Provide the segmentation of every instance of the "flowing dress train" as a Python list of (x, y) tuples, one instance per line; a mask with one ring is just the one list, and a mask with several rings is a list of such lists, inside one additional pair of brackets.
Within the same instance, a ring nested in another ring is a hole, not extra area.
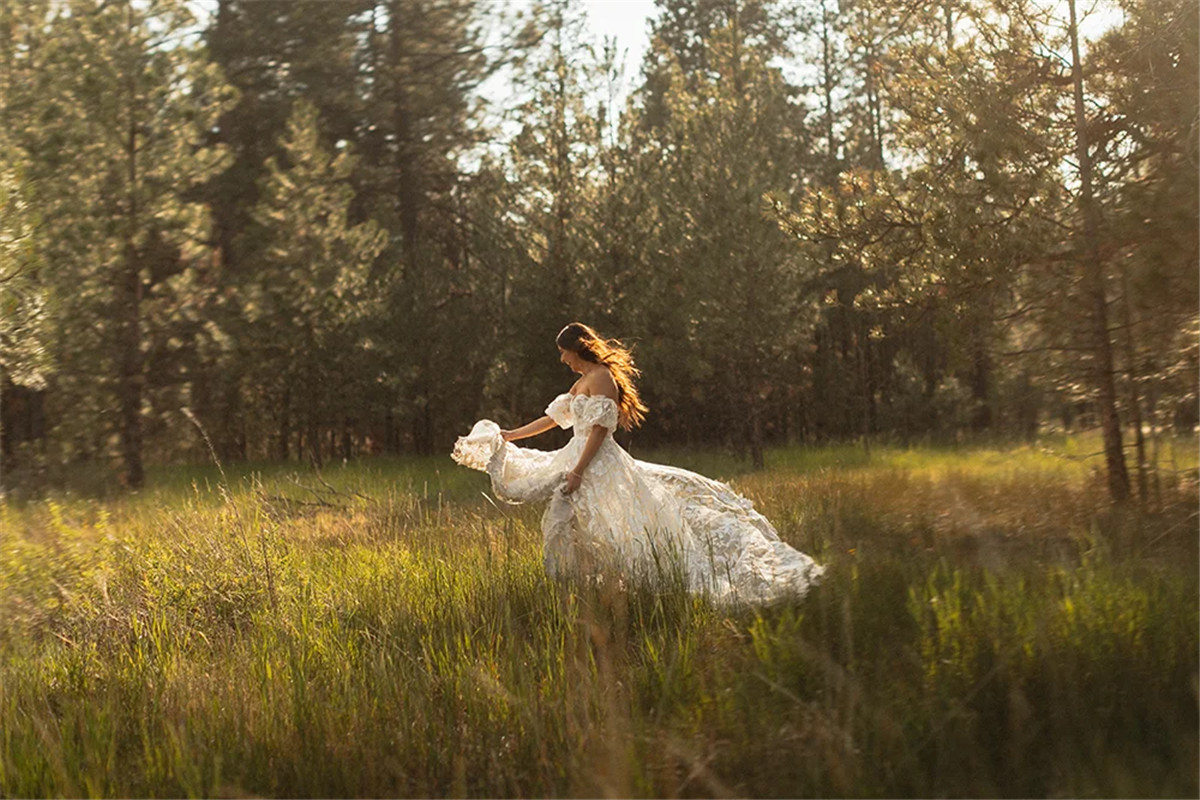
[[(706, 594), (719, 603), (760, 604), (803, 595), (819, 578), (824, 570), (812, 558), (781, 541), (775, 529), (747, 500), (725, 484), (689, 471), (633, 459), (612, 437), (618, 421), (618, 404), (604, 396), (559, 394), (545, 411), (561, 428), (573, 428), (573, 437), (568, 445), (554, 452), (520, 447), (503, 440), (498, 424), (482, 419), (454, 447), (453, 458), (459, 464), (488, 473), (496, 497), (511, 504), (549, 500), (542, 522), (544, 559), (547, 571), (554, 577), (576, 572), (591, 574), (614, 568), (621, 574), (661, 580), (667, 575), (684, 582), (690, 591)], [(576, 465), (592, 428), (597, 424), (608, 431), (601, 446), (585, 470), (579, 488), (569, 495), (562, 491), (566, 473)]]

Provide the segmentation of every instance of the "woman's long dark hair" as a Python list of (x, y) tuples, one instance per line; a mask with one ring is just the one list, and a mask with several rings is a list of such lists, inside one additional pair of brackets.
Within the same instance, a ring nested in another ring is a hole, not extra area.
[(606, 366), (618, 388), (619, 425), (626, 430), (631, 430), (642, 422), (648, 409), (641, 400), (634, 381), (641, 373), (635, 365), (630, 349), (617, 339), (605, 339), (589, 326), (579, 322), (572, 322), (562, 329), (555, 340), (559, 348), (573, 352), (586, 361)]

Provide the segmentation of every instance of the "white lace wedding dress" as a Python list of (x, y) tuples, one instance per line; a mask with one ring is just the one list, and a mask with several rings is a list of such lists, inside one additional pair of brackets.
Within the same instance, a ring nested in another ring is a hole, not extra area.
[[(525, 448), (503, 441), (499, 426), (488, 419), (477, 422), (467, 436), (458, 438), (452, 455), (456, 463), (489, 473), (496, 497), (510, 503), (550, 500), (542, 521), (545, 565), (553, 577), (570, 573), (601, 574), (614, 568), (619, 576), (680, 580), (693, 592), (704, 593), (717, 602), (755, 604), (803, 595), (824, 571), (810, 557), (782, 542), (770, 523), (729, 486), (686, 470), (635, 460), (611, 437), (618, 420), (618, 405), (608, 397), (561, 394), (545, 411), (562, 428), (574, 427), (572, 442), (555, 452)], [(608, 434), (584, 473), (580, 487), (570, 495), (563, 492), (565, 473), (575, 467), (594, 424), (607, 428)]]

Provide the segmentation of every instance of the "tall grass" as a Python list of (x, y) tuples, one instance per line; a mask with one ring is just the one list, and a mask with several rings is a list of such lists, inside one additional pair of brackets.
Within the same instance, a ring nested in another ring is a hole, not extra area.
[(1089, 467), (1055, 449), (775, 450), (764, 473), (747, 473), (718, 454), (671, 454), (673, 462), (730, 478), (774, 521), (785, 539), (829, 565), (826, 580), (803, 600), (755, 610), (723, 610), (670, 587), (550, 581), (541, 566), (539, 508), (495, 506), (485, 497), (486, 479), (442, 461), (367, 461), (304, 476), (261, 466), (227, 478), (206, 469), (161, 471), (143, 495), (110, 501), (63, 497), (0, 508), (0, 794), (20, 796), (364, 795), (979, 796), (1022, 795), (1196, 796), (1198, 788), (1198, 566), (1194, 459), (1169, 479), (1161, 508), (1112, 511)]

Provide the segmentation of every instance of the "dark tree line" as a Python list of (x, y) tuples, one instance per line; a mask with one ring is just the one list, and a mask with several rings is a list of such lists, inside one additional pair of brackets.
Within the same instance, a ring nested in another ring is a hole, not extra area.
[(512, 422), (536, 412), (565, 384), (552, 339), (563, 323), (579, 318), (634, 344), (652, 413), (636, 442), (728, 444), (761, 464), (768, 443), (990, 434), (1033, 437), (1044, 424), (1101, 428), (1112, 497), (1148, 496), (1158, 432), (1197, 423), (1198, 9), (1184, 0), (1130, 0), (1098, 41), (1081, 42), (1075, 2), (1059, 13), (1034, 2), (830, 0), (800, 6), (771, 0), (660, 0), (650, 49), (635, 75), (622, 75), (613, 47), (589, 44), (577, 2), (545, 0), (520, 13), (482, 0), (350, 0), (334, 3), (222, 0), (200, 20), (184, 0), (0, 0), (0, 437), (3, 474), (28, 477), (87, 462), (118, 465), (130, 487), (142, 484), (145, 463), (203, 457), (206, 446), (182, 409), (192, 412), (223, 458), (327, 460), (380, 452), (437, 453), (480, 414)]

